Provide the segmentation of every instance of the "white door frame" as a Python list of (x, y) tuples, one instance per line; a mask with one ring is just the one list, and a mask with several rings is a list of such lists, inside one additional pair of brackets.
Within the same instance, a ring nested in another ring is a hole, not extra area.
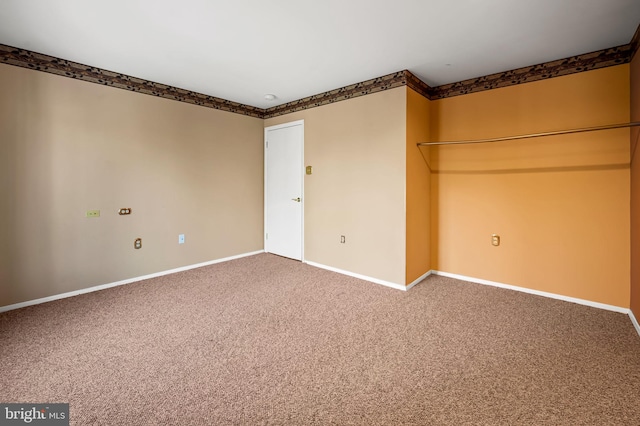
[(267, 137), (268, 131), (273, 130), (301, 125), (302, 127), (302, 158), (300, 166), (301, 194), (302, 201), (301, 210), (301, 261), (305, 263), (305, 255), (304, 251), (305, 241), (305, 217), (304, 213), (305, 209), (304, 178), (304, 124), (304, 119), (303, 119), (277, 125), (271, 126), (264, 128), (264, 142), (263, 146), (264, 154), (264, 223), (263, 244), (265, 252), (267, 252), (267, 224), (268, 220), (267, 215), (267, 176), (268, 172), (267, 165), (268, 155), (267, 142)]

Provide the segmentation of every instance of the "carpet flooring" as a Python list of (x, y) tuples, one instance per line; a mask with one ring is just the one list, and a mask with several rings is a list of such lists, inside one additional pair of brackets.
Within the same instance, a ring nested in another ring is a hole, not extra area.
[(405, 293), (265, 253), (228, 262), (0, 314), (0, 402), (69, 402), (72, 425), (206, 425), (227, 424), (328, 425), (640, 425), (640, 338), (626, 315), (522, 293), (432, 276)]

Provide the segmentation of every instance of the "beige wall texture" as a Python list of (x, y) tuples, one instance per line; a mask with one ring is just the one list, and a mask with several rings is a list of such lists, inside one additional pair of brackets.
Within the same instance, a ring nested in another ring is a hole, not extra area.
[[(630, 307), (636, 319), (640, 320), (640, 153), (638, 153), (640, 134), (640, 128), (636, 127), (631, 130), (630, 148), (633, 156), (631, 159), (631, 292), (630, 296), (631, 300)], [(631, 94), (631, 121), (640, 122), (640, 54), (637, 53), (634, 58), (631, 64), (630, 76)]]
[[(430, 148), (432, 174), (432, 257), (434, 269), (622, 307), (629, 307), (629, 234), (630, 230), (629, 199), (629, 129), (622, 129), (499, 143)], [(504, 88), (449, 98), (432, 102), (432, 136), (434, 140), (478, 139), (628, 122), (629, 116), (629, 65), (613, 67)], [(490, 242), (493, 233), (501, 235), (501, 246), (493, 247)]]
[[(405, 285), (405, 169), (406, 87), (389, 90), (265, 120), (265, 127), (305, 119), (305, 164), (313, 167), (313, 174), (305, 176), (304, 186), (305, 244), (305, 260), (402, 285)], [(346, 244), (340, 244), (340, 235), (346, 235)]]
[(431, 217), (431, 197), (430, 193), (431, 173), (428, 166), (429, 149), (418, 148), (417, 143), (430, 141), (430, 101), (410, 88), (407, 88), (407, 106), (406, 123), (407, 133), (406, 160), (407, 167), (406, 180), (406, 283), (410, 284), (427, 272), (431, 270), (431, 237), (430, 233)]
[[(2, 184), (0, 200), (0, 306), (39, 298), (262, 249), (263, 215), (263, 120), (195, 106), (6, 65), (0, 65), (0, 170)], [(100, 209), (100, 218), (85, 218), (85, 210)], [(134, 212), (129, 216), (118, 216), (117, 209), (128, 206)], [(133, 242), (136, 237), (142, 238), (143, 248), (134, 251)], [(178, 246), (179, 233), (185, 233), (187, 243)]]

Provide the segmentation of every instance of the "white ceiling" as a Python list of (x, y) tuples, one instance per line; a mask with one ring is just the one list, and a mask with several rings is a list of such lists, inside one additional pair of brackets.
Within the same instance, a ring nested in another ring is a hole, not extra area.
[[(640, 0), (252, 0), (113, 0), (105, 1), (75, 0), (0, 0), (0, 43), (30, 50), (258, 107), (265, 108), (405, 69), (409, 70), (431, 86), (435, 86), (629, 43), (640, 21)], [(263, 100), (266, 93), (276, 94), (277, 100), (270, 102)]]

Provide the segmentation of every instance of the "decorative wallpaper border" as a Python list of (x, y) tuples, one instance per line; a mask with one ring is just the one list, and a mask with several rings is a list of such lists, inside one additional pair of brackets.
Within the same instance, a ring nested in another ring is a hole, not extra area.
[(428, 85), (413, 74), (409, 71), (405, 71), (406, 77), (406, 82), (407, 86), (423, 96), (428, 99), (432, 99), (432, 94), (433, 88)]
[(169, 99), (206, 107), (245, 115), (262, 119), (264, 113), (263, 109), (245, 105), (231, 101), (133, 77), (127, 75), (106, 70), (22, 49), (0, 44), (0, 63), (4, 63), (57, 75), (145, 94)]
[(625, 45), (540, 64), (466, 80), (459, 82), (437, 86), (430, 91), (430, 99), (434, 100), (504, 87), (556, 77), (617, 65), (631, 62), (631, 44)]
[(403, 86), (407, 86), (430, 100), (435, 100), (530, 82), (622, 64), (629, 63), (640, 48), (640, 24), (629, 44), (571, 57), (435, 87), (429, 86), (408, 70), (401, 71), (311, 96), (266, 109), (259, 108), (150, 81), (22, 49), (0, 44), (0, 63), (4, 63), (66, 77), (192, 104), (263, 119), (279, 116)]
[(401, 71), (383, 76), (311, 96), (269, 108), (265, 110), (264, 118), (270, 118), (312, 108), (382, 91), (407, 85), (406, 75), (409, 71)]
[(631, 50), (630, 58), (632, 61), (634, 57), (640, 47), (640, 25), (639, 25), (630, 43), (629, 43)]
[(336, 102), (403, 86), (408, 86), (422, 95), (430, 99), (430, 91), (433, 89), (417, 77), (408, 70), (404, 70), (398, 72), (333, 90), (267, 109), (263, 118), (270, 118), (295, 112)]

